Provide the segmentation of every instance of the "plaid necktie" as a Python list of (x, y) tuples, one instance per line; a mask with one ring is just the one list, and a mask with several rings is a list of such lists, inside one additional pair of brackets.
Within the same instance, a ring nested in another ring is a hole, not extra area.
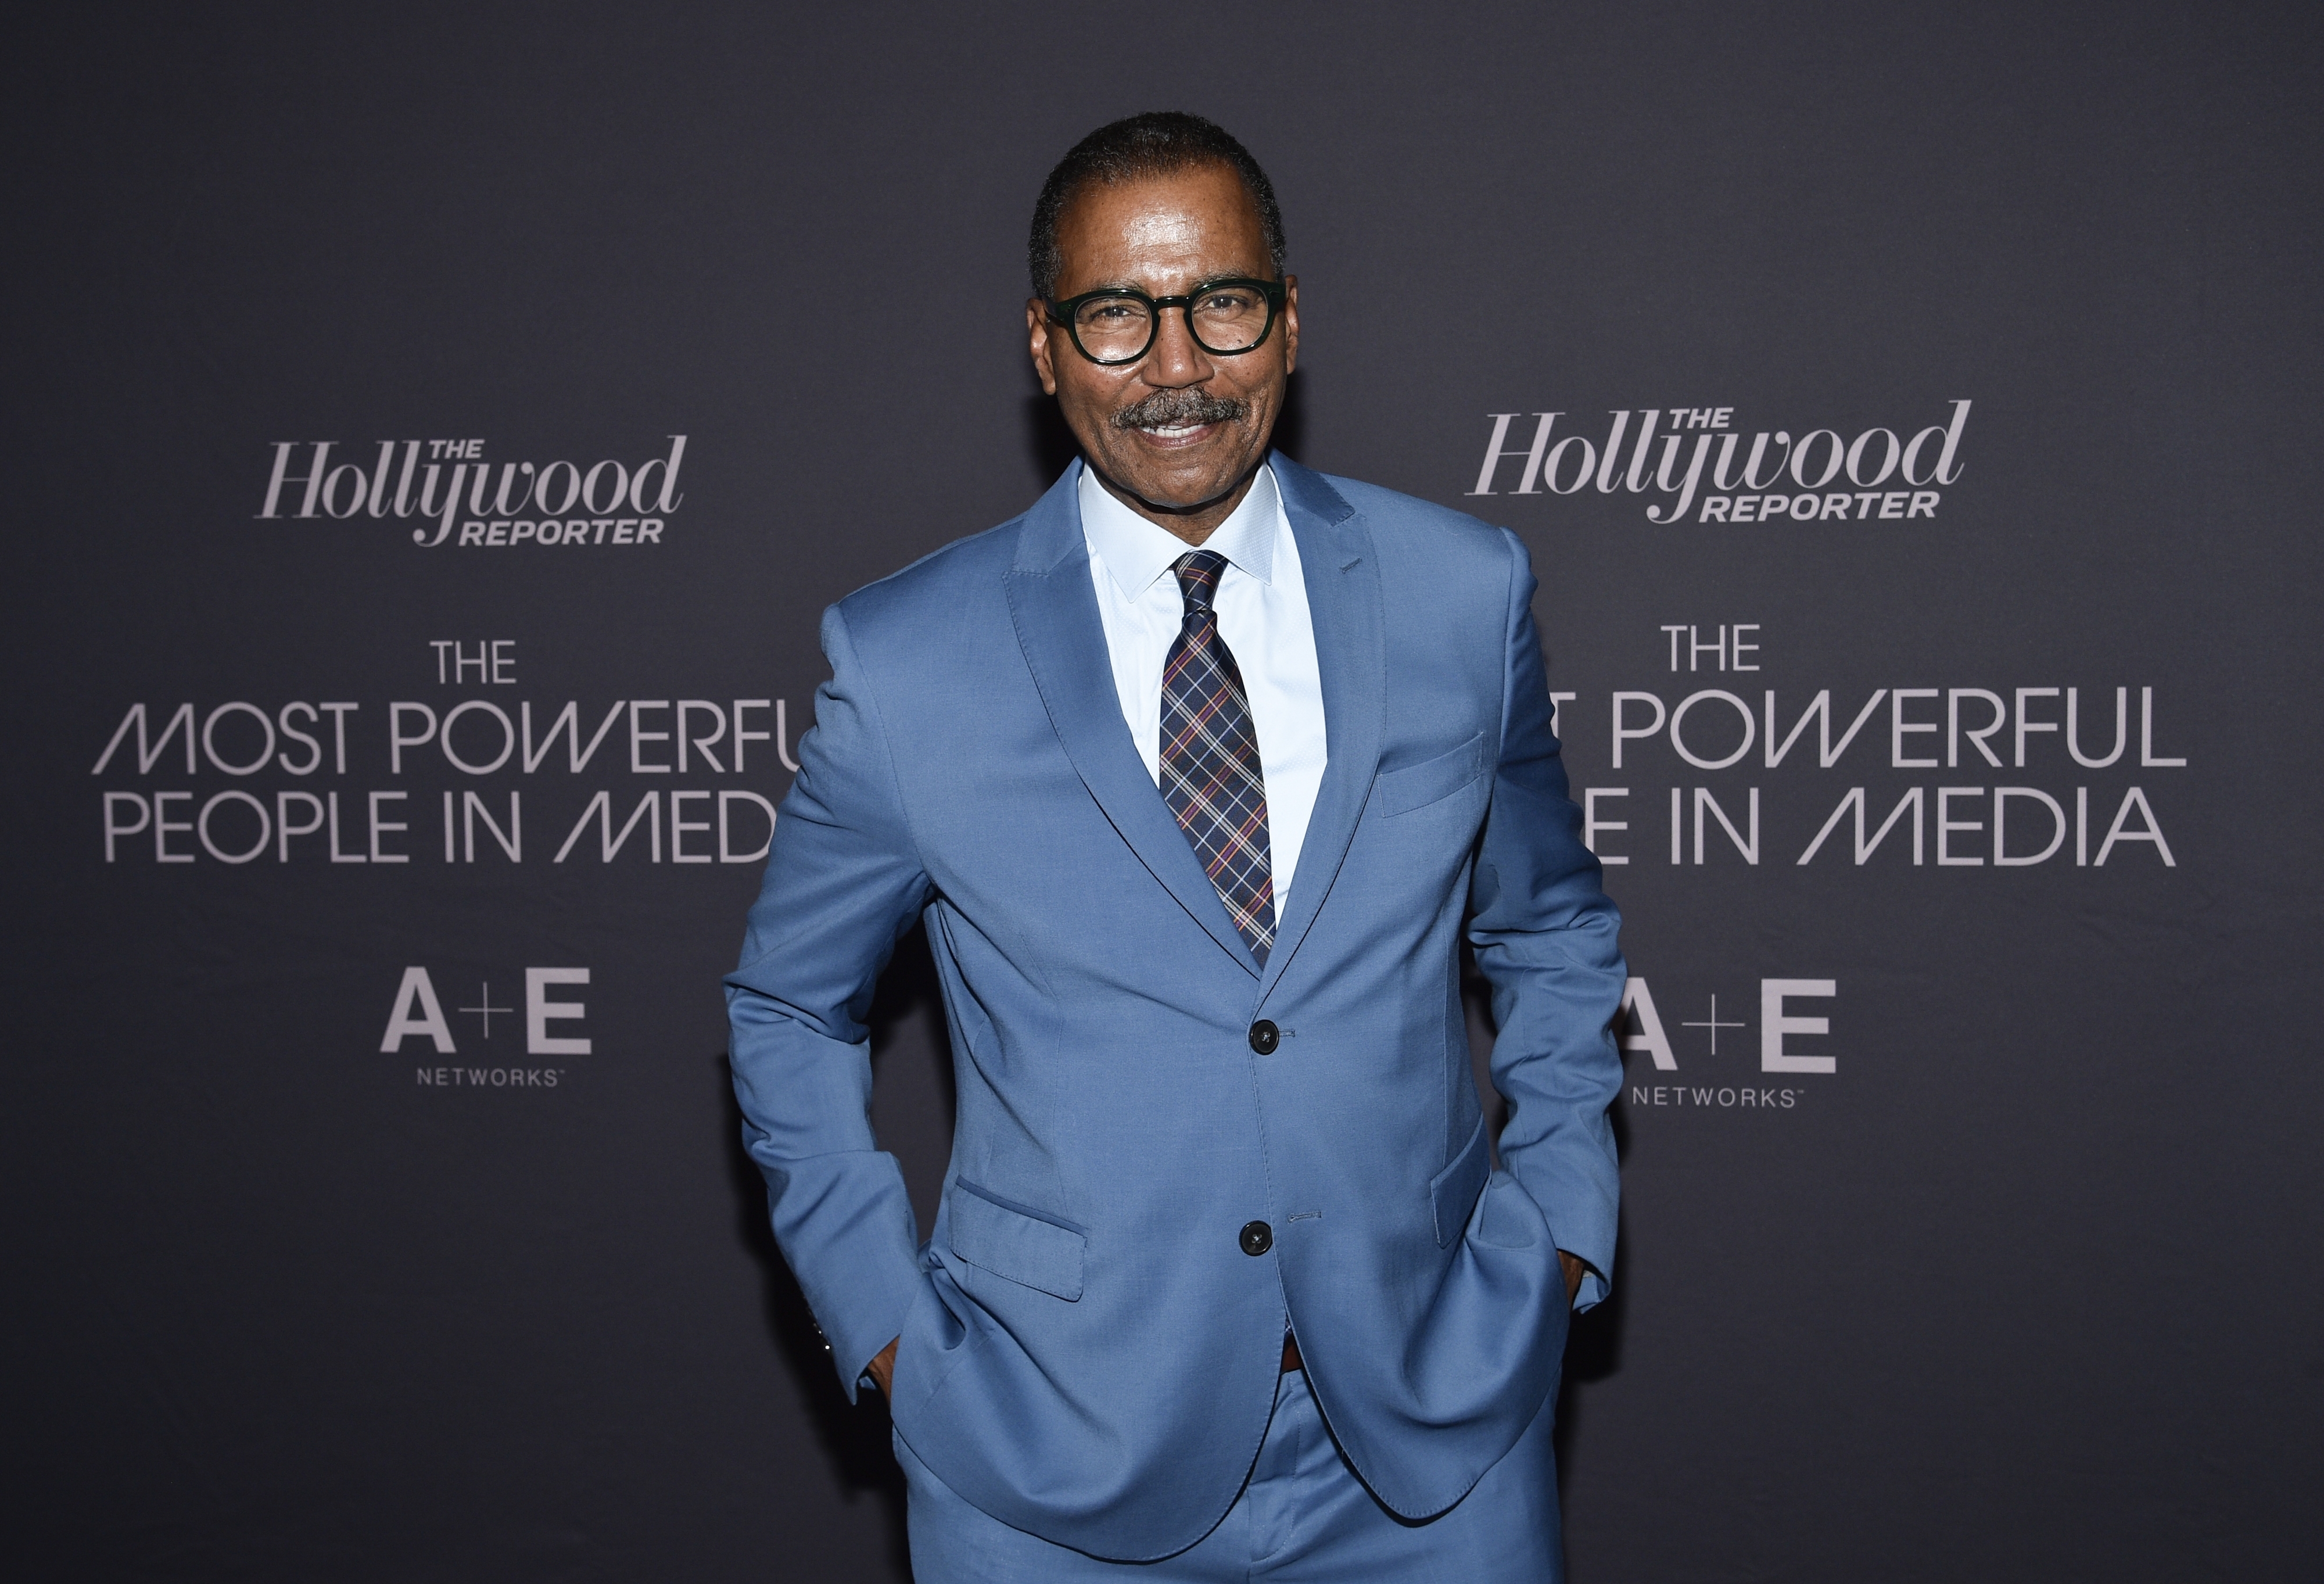
[(1162, 794), (1253, 955), (1263, 967), (1270, 948), (1276, 922), (1267, 807), (1262, 768), (1245, 688), (1235, 659), (1218, 631), (1213, 603), (1226, 557), (1200, 549), (1182, 557), (1174, 566), (1185, 603), (1182, 630), (1168, 654), (1162, 683), (1159, 760)]

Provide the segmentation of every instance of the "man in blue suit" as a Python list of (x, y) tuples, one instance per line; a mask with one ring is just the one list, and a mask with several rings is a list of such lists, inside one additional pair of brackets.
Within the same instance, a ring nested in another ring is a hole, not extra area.
[[(1029, 511), (848, 596), (823, 622), (829, 665), (729, 992), (734, 1082), (778, 1235), (853, 1394), (869, 1380), (890, 1397), (920, 1584), (962, 1579), (1555, 1579), (1563, 1570), (1550, 1428), (1569, 1312), (1603, 1299), (1613, 1264), (1618, 1173), (1606, 1110), (1618, 1090), (1618, 923), (1568, 796), (1530, 603), (1536, 584), (1517, 538), (1425, 502), (1310, 471), (1268, 447), (1298, 347), (1298, 302), (1270, 185), (1242, 146), (1206, 120), (1145, 115), (1093, 133), (1052, 172), (1034, 216), (1030, 353), (1084, 455)], [(879, 971), (916, 918), (926, 922), (957, 1069), (957, 1131), (935, 1227), (922, 1242), (896, 1161), (873, 1141), (866, 1014)], [(1495, 1170), (1471, 1070), (1458, 967), (1464, 935), (1494, 991), (1493, 1082), (1511, 1106)]]

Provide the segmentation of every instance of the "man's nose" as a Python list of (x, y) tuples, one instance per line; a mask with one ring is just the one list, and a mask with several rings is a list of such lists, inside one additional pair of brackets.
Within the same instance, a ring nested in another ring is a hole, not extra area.
[(1188, 310), (1180, 306), (1160, 310), (1154, 342), (1148, 354), (1142, 375), (1145, 383), (1162, 388), (1179, 388), (1196, 384), (1210, 377), (1214, 371), (1212, 361), (1192, 336)]

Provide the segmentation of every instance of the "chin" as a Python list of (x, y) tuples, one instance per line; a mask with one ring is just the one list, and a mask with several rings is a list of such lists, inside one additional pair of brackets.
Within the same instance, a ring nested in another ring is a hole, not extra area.
[(1159, 480), (1132, 481), (1131, 490), (1148, 503), (1161, 509), (1182, 511), (1196, 510), (1231, 492), (1240, 477), (1238, 473), (1220, 477), (1207, 476), (1198, 482), (1178, 482)]
[(1175, 510), (1192, 510), (1230, 493), (1263, 456), (1264, 453), (1253, 457), (1185, 459), (1177, 465), (1156, 465), (1152, 459), (1142, 456), (1126, 459), (1145, 465), (1118, 471), (1111, 474), (1148, 503)]

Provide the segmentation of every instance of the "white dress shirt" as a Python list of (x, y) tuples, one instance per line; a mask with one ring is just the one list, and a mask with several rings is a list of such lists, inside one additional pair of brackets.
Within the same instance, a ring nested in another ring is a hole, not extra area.
[[(1314, 631), (1299, 555), (1271, 469), (1262, 465), (1244, 500), (1201, 547), (1227, 559), (1213, 601), (1218, 631), (1238, 664), (1253, 718), (1266, 794), (1276, 916), (1282, 918), (1327, 760), (1326, 730)], [(1185, 602), (1172, 567), (1193, 547), (1118, 502), (1084, 465), (1079, 483), (1079, 502), (1095, 592), (1121, 711), (1142, 760), (1159, 787), (1160, 691), (1167, 657), (1182, 629)]]

